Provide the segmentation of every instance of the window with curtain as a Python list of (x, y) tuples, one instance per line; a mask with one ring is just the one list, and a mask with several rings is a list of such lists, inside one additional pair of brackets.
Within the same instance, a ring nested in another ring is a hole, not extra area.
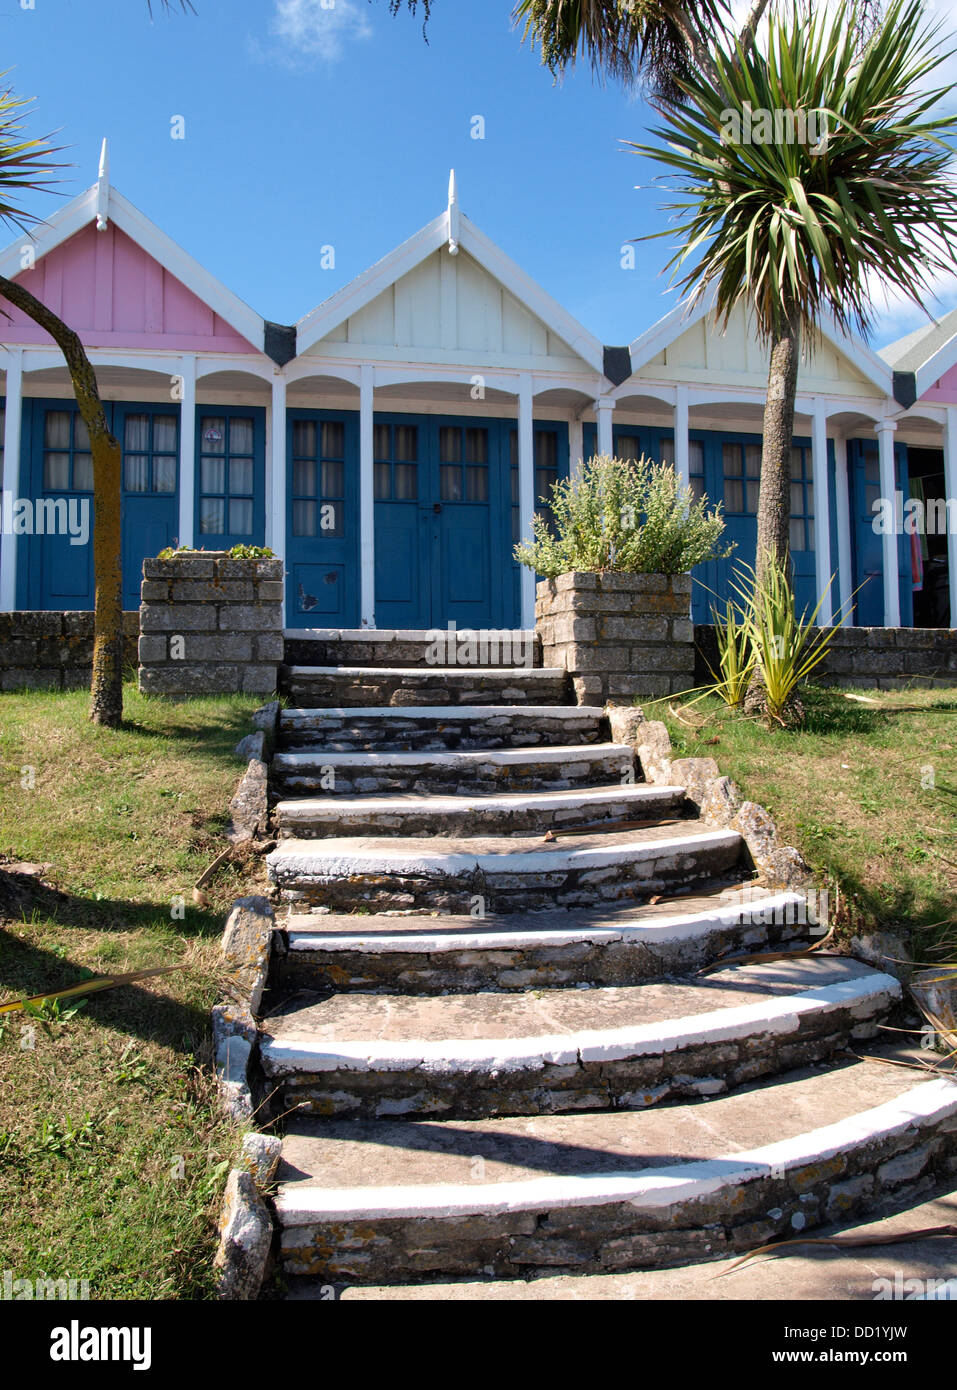
[(123, 485), (126, 492), (134, 493), (173, 494), (176, 488), (178, 449), (178, 423), (176, 415), (140, 412), (125, 416), (123, 440)]
[(723, 498), (726, 512), (735, 514), (757, 516), (761, 453), (761, 446), (756, 444), (724, 443), (722, 447), (722, 456), (724, 487)]
[(374, 492), (376, 501), (418, 501), (418, 426), (378, 424), (374, 425)]
[(292, 530), (295, 537), (320, 537), (337, 538), (344, 536), (345, 480), (345, 427), (341, 421), (320, 421), (302, 419), (293, 421), (292, 442)]
[(488, 430), (484, 427), (443, 426), (439, 430), (439, 467), (440, 497), (442, 501), (487, 503), (489, 499), (489, 467)]
[[(556, 432), (549, 430), (537, 430), (534, 435), (534, 471), (535, 511), (544, 516), (550, 530), (555, 530), (551, 506), (551, 487), (559, 478), (558, 457), (558, 438)], [(513, 429), (510, 433), (510, 476), (512, 515), (512, 542), (517, 544), (520, 539), (518, 448), (518, 432)]]
[(810, 447), (794, 446), (791, 452), (791, 493), (790, 548), (795, 551), (814, 551), (814, 489)]
[[(701, 440), (689, 440), (689, 454), (688, 458), (689, 474), (689, 484), (695, 497), (699, 499), (705, 495), (704, 474), (704, 446)], [(673, 466), (675, 462), (674, 441), (672, 437), (662, 437), (659, 442), (659, 462)]]
[(43, 486), (45, 491), (93, 491), (93, 470), (88, 431), (78, 412), (67, 410), (46, 410), (44, 419)]
[(208, 415), (200, 418), (200, 532), (204, 535), (233, 535), (252, 536), (254, 529), (255, 421), (250, 417), (227, 417)]

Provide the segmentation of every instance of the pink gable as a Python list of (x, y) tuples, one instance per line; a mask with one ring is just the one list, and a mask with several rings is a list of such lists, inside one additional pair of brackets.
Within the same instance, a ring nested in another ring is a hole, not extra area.
[[(114, 224), (99, 233), (91, 223), (16, 278), (21, 283), (76, 330), (86, 346), (171, 349), (182, 351), (256, 352), (255, 348)], [(6, 306), (11, 318), (0, 320), (0, 340), (13, 343), (48, 344), (53, 340), (31, 320), (12, 306)]]
[(957, 366), (950, 369), (927, 390), (923, 394), (920, 399), (926, 402), (951, 403), (957, 403)]

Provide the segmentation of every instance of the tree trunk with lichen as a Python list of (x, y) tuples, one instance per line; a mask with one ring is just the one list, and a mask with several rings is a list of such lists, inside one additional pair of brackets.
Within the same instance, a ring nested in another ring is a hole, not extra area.
[(121, 555), (121, 448), (108, 426), (99, 393), (95, 373), (78, 335), (21, 285), (0, 276), (0, 294), (48, 332), (60, 348), (66, 362), (78, 407), (89, 433), (93, 468), (94, 494), (94, 516), (93, 537), (95, 595), (94, 640), (90, 717), (94, 723), (117, 728), (122, 720), (123, 617)]
[[(791, 460), (797, 379), (801, 344), (799, 314), (793, 310), (784, 317), (772, 341), (764, 418), (757, 521), (755, 605), (759, 602), (761, 589), (770, 557), (787, 567), (789, 562), (791, 500)], [(765, 685), (761, 669), (756, 665), (744, 701), (745, 712), (751, 715), (767, 715), (768, 710)], [(787, 723), (798, 724), (803, 720), (803, 707), (796, 694), (789, 703)]]

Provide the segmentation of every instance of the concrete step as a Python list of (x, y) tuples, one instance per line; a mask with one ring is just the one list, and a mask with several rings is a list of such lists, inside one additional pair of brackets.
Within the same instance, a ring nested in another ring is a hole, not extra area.
[(605, 905), (593, 911), (552, 909), (537, 912), (490, 915), (480, 921), (458, 917), (330, 913), (291, 914), (281, 925), (280, 950), (274, 952), (273, 986), (283, 990), (310, 989), (439, 995), (484, 990), (505, 991), (565, 987), (581, 984), (620, 985), (695, 971), (723, 955), (808, 944), (817, 923), (808, 922), (805, 900), (799, 895), (733, 882), (696, 895), (670, 896), (653, 905)]
[[(516, 1275), (509, 1279), (352, 1287), (342, 1293), (346, 1301), (416, 1301), (445, 1302), (506, 1301), (541, 1302), (549, 1301), (684, 1302), (695, 1301), (859, 1301), (872, 1304), (875, 1299), (920, 1298), (951, 1301), (957, 1297), (957, 1236), (922, 1239), (914, 1233), (945, 1225), (957, 1230), (957, 1194), (947, 1183), (930, 1190), (929, 1197), (917, 1201), (891, 1193), (864, 1219), (830, 1221), (814, 1233), (820, 1237), (844, 1236), (860, 1241), (859, 1249), (829, 1245), (798, 1245), (787, 1251), (787, 1258), (757, 1259), (733, 1268), (708, 1262), (627, 1273), (542, 1275), (527, 1279)], [(328, 1289), (312, 1280), (293, 1278), (287, 1282), (286, 1298), (291, 1301), (317, 1301), (329, 1298)], [(875, 1242), (893, 1233), (894, 1243)]]
[(640, 1110), (481, 1120), (294, 1120), (287, 1129), (275, 1205), (281, 1228), (281, 1259), (284, 1273), (340, 1284), (382, 1285), (454, 1278), (511, 1278), (538, 1273), (605, 1273), (722, 1259), (836, 1218), (862, 1214), (887, 1198), (916, 1194), (957, 1172), (957, 1084), (947, 1078), (915, 1082), (918, 1073), (869, 1059), (795, 1072), (714, 1098)]
[(572, 826), (580, 828), (608, 822), (680, 816), (685, 793), (681, 787), (639, 784), (627, 787), (598, 787), (572, 791), (516, 792), (481, 795), (439, 796), (399, 793), (362, 797), (314, 797), (280, 801), (273, 810), (280, 835), (304, 838), (381, 835), (446, 836), (525, 834)]
[(269, 877), (286, 901), (333, 908), (364, 907), (374, 910), (422, 908), (456, 912), (512, 912), (554, 907), (581, 907), (618, 900), (644, 901), (656, 894), (725, 875), (740, 863), (743, 841), (735, 831), (701, 828), (697, 822), (677, 821), (673, 825), (620, 832), (571, 834), (549, 842), (525, 837), (423, 838), (339, 838), (320, 841), (284, 839), (267, 858)]
[(291, 629), (284, 632), (285, 662), (290, 666), (433, 667), (449, 666), (474, 670), (489, 668), (528, 668), (541, 665), (541, 646), (536, 630), (458, 630), (451, 627), (445, 630), (337, 629)]
[(510, 706), (474, 706), (344, 707), (327, 709), (291, 708), (281, 711), (279, 726), (280, 746), (289, 751), (309, 751), (313, 746), (332, 751), (431, 751), (598, 744), (606, 735), (602, 707), (534, 706), (523, 704)]
[(260, 1056), (268, 1080), (280, 1084), (282, 1109), (331, 1116), (378, 1118), (402, 1115), (468, 1118), (641, 1108), (682, 1097), (711, 1096), (763, 1076), (830, 1058), (852, 1039), (870, 1038), (901, 993), (897, 980), (850, 959), (818, 957), (724, 969), (703, 980), (688, 979), (638, 986), (432, 997), (343, 994), (319, 1002), (295, 1004), (266, 1021)]
[(281, 752), (274, 757), (270, 769), (272, 784), (276, 791), (299, 795), (314, 792), (343, 795), (361, 795), (380, 792), (408, 792), (432, 794), (492, 793), (502, 791), (558, 790), (598, 785), (633, 785), (636, 780), (634, 750), (626, 745), (604, 744), (475, 750), (396, 752), (341, 752), (318, 750), (302, 753)]
[(560, 706), (569, 703), (565, 672), (558, 668), (506, 668), (448, 667), (284, 666), (280, 672), (280, 689), (294, 705), (305, 708), (383, 706), (513, 705), (519, 703)]

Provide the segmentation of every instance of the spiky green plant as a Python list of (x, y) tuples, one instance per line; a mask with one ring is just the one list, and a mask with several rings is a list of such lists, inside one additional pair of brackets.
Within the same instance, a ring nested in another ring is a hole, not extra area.
[(750, 639), (750, 632), (746, 614), (731, 600), (726, 600), (724, 614), (713, 604), (711, 610), (718, 653), (717, 670), (707, 663), (714, 680), (707, 693), (718, 695), (730, 708), (735, 709), (742, 707), (754, 670), (756, 658)]
[[(929, 86), (953, 47), (938, 24), (927, 24), (920, 0), (892, 0), (865, 41), (860, 7), (841, 0), (833, 11), (796, 0), (770, 15), (761, 39), (751, 47), (715, 45), (712, 76), (706, 69), (679, 78), (683, 102), (663, 110), (657, 145), (632, 145), (676, 176), (678, 199), (667, 206), (677, 217), (678, 250), (668, 264), (677, 282), (693, 298), (714, 290), (717, 322), (723, 324), (738, 307), (745, 307), (770, 354), (758, 511), (757, 567), (761, 571), (767, 554), (787, 558), (790, 509), (790, 468), (797, 372), (803, 345), (814, 346), (817, 322), (828, 315), (844, 330), (866, 332), (871, 323), (874, 285), (889, 286), (919, 304), (929, 297), (932, 275), (952, 268), (950, 248), (957, 233), (957, 191), (950, 166), (954, 153), (945, 139), (957, 121), (936, 108), (949, 89)], [(821, 113), (828, 126), (824, 142), (790, 138), (786, 120), (765, 144), (745, 140), (748, 112)]]

